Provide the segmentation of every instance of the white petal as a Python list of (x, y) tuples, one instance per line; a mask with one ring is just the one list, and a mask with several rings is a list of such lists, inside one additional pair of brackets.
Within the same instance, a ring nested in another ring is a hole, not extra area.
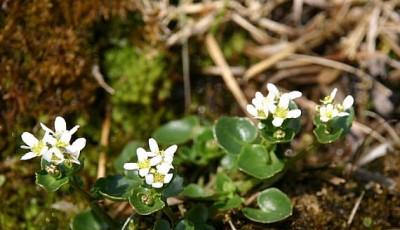
[(154, 184), (153, 182), (152, 187), (157, 188), (161, 188), (163, 185), (163, 183), (159, 182), (155, 183)]
[(173, 174), (169, 174), (165, 175), (164, 179), (164, 183), (167, 184), (172, 180), (173, 176)]
[(337, 92), (337, 88), (334, 88), (330, 94), (330, 98), (332, 101), (335, 97)]
[(76, 153), (74, 152), (79, 152), (85, 147), (86, 143), (86, 139), (84, 138), (79, 138), (77, 139), (76, 139), (68, 149), (71, 152)]
[(69, 145), (71, 138), (72, 137), (70, 133), (68, 132), (63, 132), (60, 138), (60, 142), (61, 141), (64, 143)]
[(301, 116), (301, 110), (299, 109), (293, 109), (295, 110), (290, 110), (287, 115), (288, 118), (297, 118)]
[(80, 126), (78, 125), (74, 126), (71, 130), (69, 130), (70, 135), (72, 135), (78, 130)]
[(153, 166), (158, 164), (162, 161), (162, 157), (158, 155), (159, 156), (156, 156), (150, 159), (150, 165)]
[(347, 112), (340, 112), (338, 115), (340, 117), (347, 116), (350, 114)]
[(52, 130), (42, 123), (40, 123), (41, 126), (44, 131), (50, 133), (54, 134), (54, 131)]
[(138, 160), (138, 161), (142, 161), (147, 159), (148, 157), (148, 155), (144, 148), (138, 147), (140, 148), (137, 148), (136, 152)]
[(154, 153), (150, 151), (148, 151), (146, 152), (148, 157), (153, 157), (159, 155), (156, 153)]
[(165, 155), (172, 156), (173, 156), (176, 151), (177, 151), (177, 145), (173, 145), (169, 147), (164, 151)]
[(77, 159), (71, 159), (71, 162), (75, 163), (79, 165), (80, 165), (80, 161)]
[(123, 166), (125, 170), (137, 170), (138, 168), (138, 164), (136, 163), (124, 163), (124, 166)]
[(171, 164), (173, 160), (173, 156), (166, 156), (168, 155), (164, 156), (163, 161), (166, 163)]
[(159, 148), (157, 143), (155, 139), (154, 138), (150, 138), (149, 141), (149, 146), (150, 150), (154, 153), (158, 153), (159, 152)]
[(154, 181), (154, 177), (153, 174), (148, 174), (145, 176), (145, 180), (146, 184), (151, 185), (152, 185)]
[(354, 102), (354, 98), (350, 95), (349, 95), (344, 99), (343, 104), (343, 108), (346, 110), (352, 107), (352, 106)]
[(54, 148), (54, 151), (53, 152), (56, 157), (61, 160), (65, 159), (64, 158), (64, 155), (62, 153), (58, 148)]
[(267, 103), (266, 106), (268, 110), (272, 113), (275, 113), (276, 109), (276, 105), (273, 103)]
[(25, 154), (19, 159), (24, 160), (28, 160), (33, 158), (36, 157), (36, 154), (32, 152), (29, 152)]
[(279, 94), (279, 90), (278, 89), (274, 84), (270, 83), (267, 84), (267, 88), (270, 94), (271, 92), (272, 94), (273, 95), (277, 95)]
[(66, 123), (64, 118), (60, 116), (57, 116), (55, 120), (55, 131), (57, 132), (61, 132), (66, 131)]
[(46, 145), (45, 148), (44, 146), (39, 154), (41, 156), (47, 152), (48, 151), (49, 151), (48, 147)]
[(57, 139), (51, 136), (49, 136), (45, 139), (47, 139), (46, 142), (51, 145), (53, 146), (56, 145), (57, 141)]
[(144, 169), (139, 169), (139, 175), (143, 177), (147, 175), (149, 172), (149, 168), (142, 168)]
[(252, 105), (248, 104), (246, 108), (248, 113), (251, 115), (256, 117), (257, 115), (257, 109)]
[(51, 148), (42, 155), (42, 158), (49, 162), (51, 162), (52, 157), (53, 153), (53, 148)]
[(25, 149), (31, 149), (31, 147), (25, 145), (21, 145), (23, 146), (20, 146), (20, 148)]
[(35, 145), (39, 142), (38, 140), (35, 136), (28, 132), (24, 132), (21, 136), (22, 139), (24, 143), (30, 147), (31, 147)]
[(279, 118), (274, 118), (272, 122), (272, 124), (276, 127), (280, 127), (282, 124), (284, 120), (285, 119)]
[(298, 98), (302, 96), (302, 93), (298, 91), (292, 91), (288, 93), (289, 99), (293, 100), (294, 99)]
[(278, 105), (279, 107), (287, 109), (285, 108), (288, 108), (290, 99), (288, 94), (283, 94), (280, 98)]
[(162, 164), (157, 166), (157, 171), (161, 174), (166, 175), (168, 173), (172, 166), (170, 166), (172, 165), (168, 163), (164, 163)]

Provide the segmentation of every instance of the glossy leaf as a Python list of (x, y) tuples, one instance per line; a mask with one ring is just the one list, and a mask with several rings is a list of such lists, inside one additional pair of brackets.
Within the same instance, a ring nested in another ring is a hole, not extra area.
[(56, 191), (64, 185), (68, 183), (69, 180), (68, 177), (62, 176), (54, 176), (50, 174), (49, 174), (45, 171), (43, 170), (36, 173), (36, 184), (37, 184), (43, 188), (50, 192), (52, 192)]
[(190, 184), (186, 186), (181, 194), (190, 198), (203, 198), (210, 197), (212, 194), (204, 190), (204, 188), (196, 184)]
[(249, 219), (256, 222), (263, 223), (271, 223), (283, 220), (292, 215), (292, 205), (290, 199), (282, 192), (278, 189), (274, 188), (270, 188), (265, 190), (260, 193), (257, 199), (257, 203), (260, 209), (250, 208), (245, 208), (242, 210), (244, 215)]
[(214, 130), (214, 135), (218, 142), (221, 147), (229, 153), (235, 154), (239, 154), (243, 145), (248, 144), (252, 142), (256, 139), (257, 135), (257, 129), (249, 120), (244, 118), (230, 117), (221, 117), (215, 125)]
[(88, 230), (86, 229), (95, 230), (100, 230), (111, 229), (105, 221), (95, 215), (93, 211), (89, 210), (87, 210), (76, 215), (73, 220), (70, 226), (72, 230)]
[(183, 178), (177, 175), (175, 175), (171, 182), (163, 189), (163, 196), (166, 198), (177, 195), (183, 191)]
[(162, 145), (182, 144), (190, 140), (195, 136), (196, 136), (200, 128), (201, 130), (200, 123), (198, 117), (192, 116), (181, 119), (169, 122), (158, 129), (153, 133), (153, 137)]
[(132, 189), (141, 185), (142, 184), (142, 180), (138, 177), (134, 178), (130, 178), (119, 175), (116, 175), (112, 176), (106, 176), (108, 177), (98, 179), (95, 184), (92, 191), (96, 191), (100, 194), (106, 198), (113, 200), (127, 200), (129, 196)]
[(251, 145), (249, 146), (245, 146), (239, 156), (238, 165), (239, 169), (248, 174), (259, 179), (267, 179), (272, 177), (280, 172), (284, 169), (284, 162), (277, 157), (273, 151), (267, 151), (265, 147), (261, 145)]
[(160, 210), (164, 208), (165, 204), (163, 200), (161, 199), (161, 195), (157, 192), (152, 189), (142, 187), (138, 187), (134, 189), (133, 188), (132, 193), (129, 197), (129, 203), (134, 207), (138, 214), (143, 215), (148, 215)]

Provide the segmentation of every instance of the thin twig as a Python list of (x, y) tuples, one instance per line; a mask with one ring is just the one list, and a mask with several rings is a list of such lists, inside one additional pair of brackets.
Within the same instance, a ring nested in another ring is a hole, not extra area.
[[(104, 119), (102, 126), (101, 138), (100, 143), (103, 148), (105, 148), (108, 146), (109, 140), (109, 136), (111, 125), (111, 120), (110, 113), (107, 109), (106, 113), (106, 117)], [(100, 178), (105, 176), (106, 172), (106, 164), (107, 158), (105, 150), (104, 150), (100, 152), (99, 156), (97, 174), (97, 178)]]
[(187, 40), (183, 43), (182, 52), (182, 65), (183, 73), (184, 85), (185, 105), (185, 109), (187, 113), (189, 112), (191, 103), (191, 89), (190, 76), (189, 49), (188, 44), (188, 40)]
[(362, 191), (361, 195), (358, 198), (352, 210), (347, 222), (347, 225), (350, 226), (357, 211), (362, 200), (365, 193), (365, 191)]

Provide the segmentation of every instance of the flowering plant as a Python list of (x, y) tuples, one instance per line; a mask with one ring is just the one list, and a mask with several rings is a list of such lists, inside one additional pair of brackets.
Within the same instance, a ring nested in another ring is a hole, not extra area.
[[(171, 229), (171, 225), (178, 229), (214, 229), (208, 222), (210, 213), (222, 213), (228, 216), (235, 210), (239, 210), (250, 220), (261, 223), (273, 223), (289, 217), (292, 213), (292, 204), (287, 195), (278, 189), (270, 186), (283, 175), (293, 161), (301, 158), (301, 154), (291, 157), (286, 156), (283, 152), (287, 143), (291, 142), (299, 131), (301, 111), (297, 106), (295, 100), (303, 95), (298, 91), (280, 92), (274, 84), (267, 84), (269, 93), (265, 96), (258, 91), (246, 110), (256, 120), (256, 124), (246, 118), (222, 116), (213, 125), (194, 116), (169, 122), (155, 131), (149, 140), (147, 150), (141, 143), (133, 142), (128, 144), (115, 162), (116, 171), (121, 174), (107, 176), (97, 180), (89, 192), (84, 191), (82, 181), (79, 176), (79, 172), (83, 167), (84, 158), (79, 155), (87, 143), (85, 138), (78, 138), (71, 142), (73, 135), (77, 132), (79, 125), (68, 130), (65, 120), (61, 117), (55, 118), (54, 131), (41, 123), (43, 135), (40, 139), (27, 132), (22, 133), (21, 137), (24, 144), (20, 147), (29, 151), (20, 158), (26, 160), (41, 157), (41, 169), (36, 174), (36, 183), (48, 191), (53, 192), (68, 184), (79, 194), (87, 199), (91, 208), (89, 213), (79, 213), (72, 223), (73, 229), (79, 229), (80, 221), (95, 221), (98, 226), (111, 229), (120, 228), (125, 229), (130, 225), (135, 226), (139, 224), (132, 215), (124, 221), (112, 219), (99, 203), (103, 198), (116, 202), (127, 201), (138, 215), (149, 215), (161, 211), (156, 216), (157, 220), (154, 224), (154, 229)], [(316, 108), (314, 135), (320, 143), (330, 143), (344, 136), (350, 129), (354, 113), (352, 107), (354, 100), (348, 95), (341, 104), (334, 101), (337, 89), (334, 89), (331, 94), (324, 98)], [(215, 162), (219, 163), (216, 172), (210, 172), (209, 183), (205, 185), (202, 171), (193, 169), (185, 179), (176, 174), (183, 165), (190, 165), (202, 169)], [(173, 197), (181, 202), (195, 202), (188, 211), (181, 211), (178, 219), (169, 205), (169, 199)], [(246, 196), (255, 197), (255, 205), (252, 200), (245, 202)], [(168, 219), (164, 220), (162, 212)]]

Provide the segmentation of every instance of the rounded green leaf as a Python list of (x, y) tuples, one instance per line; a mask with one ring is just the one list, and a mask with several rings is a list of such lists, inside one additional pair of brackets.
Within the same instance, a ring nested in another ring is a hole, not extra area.
[(98, 179), (95, 184), (92, 190), (98, 192), (98, 193), (106, 198), (113, 200), (127, 200), (130, 194), (130, 191), (134, 188), (141, 185), (143, 181), (139, 178), (134, 178), (130, 177), (130, 178), (119, 175), (115, 175), (113, 176), (106, 176), (108, 177)]
[(243, 145), (253, 142), (257, 136), (257, 129), (249, 120), (245, 118), (229, 117), (221, 117), (217, 122), (214, 127), (214, 135), (220, 146), (229, 153), (235, 154), (239, 154)]
[(74, 230), (84, 230), (88, 229), (95, 230), (101, 230), (110, 229), (110, 228), (107, 223), (96, 216), (91, 210), (87, 210), (76, 215), (73, 220), (71, 224), (71, 229)]
[(36, 173), (36, 184), (37, 184), (43, 188), (50, 192), (52, 192), (56, 191), (63, 186), (63, 185), (68, 183), (69, 178), (64, 176), (60, 177), (57, 177), (47, 173), (47, 172), (43, 170)]
[(340, 128), (340, 129), (333, 131), (328, 131), (326, 126), (324, 125), (320, 125), (315, 128), (314, 131), (313, 131), (319, 143), (326, 144), (331, 143), (337, 140), (343, 136), (343, 129)]
[(235, 195), (230, 198), (224, 200), (216, 201), (218, 202), (214, 203), (213, 208), (218, 210), (223, 211), (239, 208), (242, 204), (244, 200), (243, 198), (237, 195)]
[(182, 119), (169, 122), (158, 129), (153, 133), (153, 137), (162, 145), (182, 144), (188, 141), (194, 137), (198, 132), (200, 128), (200, 123), (198, 117), (191, 116)]
[(257, 198), (257, 202), (260, 209), (248, 208), (244, 208), (242, 211), (245, 216), (249, 219), (256, 222), (263, 223), (271, 223), (283, 220), (292, 215), (292, 205), (290, 199), (282, 192), (278, 189), (274, 188), (270, 188), (261, 192)]
[(277, 157), (273, 151), (267, 151), (265, 147), (261, 145), (256, 144), (254, 145), (245, 146), (239, 155), (238, 164), (239, 169), (248, 174), (259, 179), (267, 179), (272, 177), (280, 172), (284, 169), (284, 162)]
[(177, 175), (175, 175), (170, 183), (163, 189), (162, 193), (165, 198), (171, 197), (177, 195), (183, 191), (183, 178)]
[(181, 194), (190, 198), (204, 198), (212, 196), (212, 194), (204, 190), (204, 188), (196, 184), (190, 184), (186, 186)]
[(133, 141), (126, 144), (121, 153), (116, 159), (114, 162), (114, 168), (115, 168), (117, 172), (122, 174), (124, 171), (123, 164), (129, 162), (135, 162), (137, 161), (136, 150), (137, 148), (142, 146), (143, 145), (141, 142)]
[(165, 204), (163, 200), (161, 198), (161, 194), (152, 189), (150, 189), (142, 187), (138, 187), (134, 189), (133, 188), (132, 193), (129, 197), (129, 203), (134, 207), (138, 214), (143, 215), (148, 215), (160, 210), (164, 208)]

